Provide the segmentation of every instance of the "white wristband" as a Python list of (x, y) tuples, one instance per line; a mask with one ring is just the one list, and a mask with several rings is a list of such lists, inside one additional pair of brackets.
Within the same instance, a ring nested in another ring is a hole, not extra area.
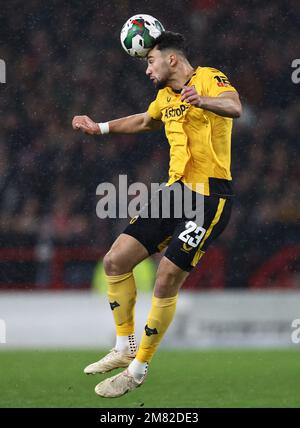
[(109, 132), (109, 123), (107, 122), (103, 123), (98, 123), (98, 125), (100, 129), (101, 134), (108, 134)]

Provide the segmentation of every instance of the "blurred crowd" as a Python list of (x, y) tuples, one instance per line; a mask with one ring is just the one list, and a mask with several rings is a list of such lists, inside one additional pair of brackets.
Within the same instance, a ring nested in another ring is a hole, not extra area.
[(129, 182), (139, 181), (147, 183), (167, 181), (168, 159), (168, 144), (162, 132), (140, 135), (90, 137), (74, 132), (70, 123), (74, 115), (87, 114), (98, 122), (145, 111), (155, 96), (155, 91), (145, 74), (146, 64), (144, 60), (131, 58), (122, 49), (119, 39), (120, 30), (126, 19), (138, 12), (155, 15), (168, 30), (182, 32), (188, 41), (190, 60), (193, 65), (213, 66), (225, 72), (240, 94), (245, 114), (233, 124), (232, 169), (235, 194), (235, 206), (230, 224), (218, 244), (226, 247), (230, 255), (229, 287), (245, 286), (250, 272), (281, 246), (299, 242), (300, 205), (300, 162), (299, 154), (300, 120), (299, 85), (294, 84), (291, 79), (293, 59), (299, 57), (300, 48), (299, 25), (300, 3), (289, 0), (273, 2), (217, 0), (163, 1), (110, 0), (81, 2), (27, 0), (26, 4), (18, 0), (12, 0), (1, 5), (0, 28), (0, 57), (5, 60), (7, 69), (7, 84), (1, 84), (0, 110), (1, 114), (0, 141), (0, 247), (38, 246), (45, 242), (61, 246), (87, 245), (107, 249), (126, 224), (126, 220), (101, 220), (96, 216), (97, 185), (103, 182), (117, 182), (119, 174), (127, 174)]

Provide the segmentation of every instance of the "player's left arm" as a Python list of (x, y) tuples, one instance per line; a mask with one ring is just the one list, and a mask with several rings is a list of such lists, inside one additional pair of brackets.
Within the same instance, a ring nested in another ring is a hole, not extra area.
[(231, 118), (237, 118), (241, 116), (242, 112), (242, 108), (238, 92), (234, 91), (227, 91), (222, 93), (215, 97), (204, 96), (200, 96), (197, 92), (195, 87), (184, 86), (181, 95), (181, 100), (186, 102), (197, 107), (210, 111), (218, 115)]

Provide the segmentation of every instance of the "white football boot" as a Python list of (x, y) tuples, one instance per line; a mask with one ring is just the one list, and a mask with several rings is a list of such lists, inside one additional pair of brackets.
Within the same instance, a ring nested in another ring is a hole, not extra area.
[(98, 396), (109, 398), (120, 397), (128, 392), (133, 390), (142, 385), (145, 379), (146, 375), (139, 381), (134, 378), (129, 372), (127, 368), (126, 370), (112, 377), (106, 379), (100, 383), (95, 387), (95, 391)]
[(105, 373), (118, 368), (123, 368), (128, 367), (133, 360), (136, 355), (126, 354), (115, 349), (112, 349), (107, 355), (98, 361), (89, 365), (84, 369), (84, 373), (88, 374)]

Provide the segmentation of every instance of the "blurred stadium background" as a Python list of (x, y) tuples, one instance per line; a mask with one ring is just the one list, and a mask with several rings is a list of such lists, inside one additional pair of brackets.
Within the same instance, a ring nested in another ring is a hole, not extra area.
[[(187, 281), (182, 292), (176, 319), (164, 341), (164, 347), (190, 348), (209, 347), (287, 347), (292, 351), (298, 349), (300, 345), (292, 341), (292, 321), (300, 317), (300, 169), (299, 152), (300, 122), (299, 85), (292, 82), (292, 61), (300, 56), (299, 22), (300, 4), (291, 0), (271, 2), (223, 0), (88, 1), (12, 1), (1, 4), (0, 29), (0, 58), (6, 62), (6, 84), (1, 84), (0, 171), (0, 316), (1, 321), (0, 350), (24, 347), (31, 349), (112, 346), (114, 333), (106, 300), (101, 259), (128, 220), (100, 220), (96, 215), (96, 186), (102, 182), (117, 183), (119, 174), (127, 174), (129, 183), (138, 181), (147, 183), (167, 181), (168, 146), (163, 133), (129, 136), (86, 137), (71, 130), (71, 122), (73, 115), (88, 114), (99, 122), (145, 111), (156, 93), (145, 75), (145, 61), (131, 58), (122, 50), (119, 40), (120, 29), (129, 16), (140, 12), (154, 15), (170, 30), (182, 32), (189, 41), (191, 64), (218, 67), (226, 73), (240, 94), (244, 109), (243, 117), (235, 121), (232, 150), (232, 170), (236, 197), (232, 219), (226, 231)], [(150, 304), (150, 295), (159, 256), (138, 268), (137, 274), (140, 293), (137, 315), (140, 333)]]

